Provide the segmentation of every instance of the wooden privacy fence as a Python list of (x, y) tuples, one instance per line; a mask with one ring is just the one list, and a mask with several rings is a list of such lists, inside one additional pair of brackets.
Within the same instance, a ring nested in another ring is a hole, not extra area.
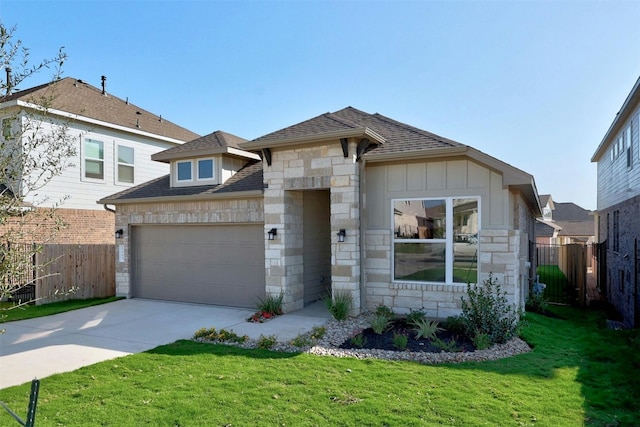
[(536, 248), (537, 252), (537, 262), (538, 268), (537, 273), (540, 277), (541, 282), (546, 284), (544, 295), (550, 302), (584, 306), (586, 302), (587, 270), (587, 246), (580, 244), (552, 245), (538, 244)]
[[(115, 295), (115, 250), (114, 245), (88, 245), (46, 244), (36, 258), (38, 278), (36, 284), (36, 297), (39, 304), (56, 301), (72, 299), (82, 299), (107, 297)], [(69, 289), (75, 289), (75, 293), (67, 294)]]

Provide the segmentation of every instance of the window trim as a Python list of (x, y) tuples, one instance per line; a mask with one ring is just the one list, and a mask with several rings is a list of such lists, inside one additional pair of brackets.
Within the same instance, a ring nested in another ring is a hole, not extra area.
[[(105, 156), (106, 152), (105, 147), (106, 145), (104, 141), (96, 139), (88, 138), (83, 138), (82, 145), (82, 168), (81, 175), (83, 181), (92, 182), (105, 182), (106, 171), (105, 170)], [(100, 178), (91, 177), (87, 176), (87, 160), (97, 162), (101, 162), (102, 166), (102, 177)], [(88, 157), (87, 154), (87, 147), (86, 145), (88, 141), (99, 143), (101, 144), (102, 154), (102, 159), (98, 158)]]
[[(193, 160), (179, 160), (175, 162), (175, 182), (180, 184), (194, 182), (194, 169)], [(181, 164), (189, 164), (190, 170), (190, 178), (188, 179), (180, 179), (179, 174), (179, 165)]]
[[(474, 199), (477, 203), (477, 230), (478, 237), (476, 259), (476, 274), (480, 274), (480, 267), (479, 263), (481, 252), (481, 247), (479, 235), (482, 229), (481, 214), (481, 203), (482, 197), (478, 195), (454, 195), (456, 196), (392, 198), (391, 201), (390, 213), (391, 223), (391, 283), (414, 283), (424, 285), (454, 285), (467, 284), (460, 282), (454, 282), (454, 272), (453, 270), (455, 257), (454, 250), (454, 210), (453, 201), (457, 199)], [(397, 239), (395, 236), (395, 220), (394, 207), (396, 202), (417, 201), (425, 201), (428, 200), (445, 200), (445, 239)], [(441, 243), (445, 242), (445, 282), (439, 282), (396, 279), (395, 268), (395, 243)]]
[[(116, 144), (115, 160), (116, 168), (115, 166), (116, 184), (119, 185), (134, 185), (135, 183), (136, 168), (135, 155), (135, 148), (127, 145), (121, 144)], [(133, 163), (125, 163), (120, 161), (119, 151), (121, 147), (124, 148), (131, 149), (133, 154)], [(120, 178), (120, 166), (131, 167), (133, 171), (132, 175), (133, 177), (133, 182), (123, 181)]]
[[(217, 170), (216, 159), (213, 157), (209, 157), (205, 158), (199, 158), (195, 159), (196, 169), (195, 177), (196, 181), (201, 182), (209, 182), (217, 180)], [(200, 178), (200, 161), (206, 161), (210, 160), (212, 164), (212, 176), (209, 178)]]

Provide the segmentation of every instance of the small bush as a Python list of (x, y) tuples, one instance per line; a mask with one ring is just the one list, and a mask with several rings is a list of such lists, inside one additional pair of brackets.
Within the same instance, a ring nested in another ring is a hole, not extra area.
[(316, 326), (314, 327), (313, 327), (311, 332), (310, 334), (310, 338), (314, 340), (318, 340), (323, 338), (326, 334), (326, 328), (322, 326)]
[(199, 339), (202, 340), (224, 342), (239, 343), (243, 343), (248, 340), (248, 336), (239, 336), (233, 332), (222, 329), (219, 331), (212, 327), (213, 328), (202, 328), (195, 332), (193, 338), (197, 340)]
[(359, 348), (363, 348), (366, 343), (366, 337), (361, 333), (350, 338), (350, 343), (355, 347)]
[(273, 335), (268, 336), (260, 335), (257, 342), (257, 347), (261, 349), (270, 349), (276, 345), (277, 341), (277, 336)]
[(301, 334), (303, 335), (299, 335), (290, 341), (289, 344), (295, 347), (303, 348), (312, 346), (313, 345), (313, 341), (310, 337), (305, 334)]
[(389, 319), (394, 319), (395, 315), (391, 308), (388, 307), (384, 305), (378, 305), (373, 313), (378, 316), (385, 316)]
[(460, 349), (456, 343), (455, 339), (451, 338), (448, 342), (443, 340), (439, 338), (435, 338), (433, 341), (433, 345), (440, 349), (441, 350), (447, 352), (456, 352), (460, 351)]
[(391, 320), (387, 316), (383, 315), (374, 315), (370, 321), (371, 327), (376, 334), (382, 334), (386, 331), (391, 327)]
[(395, 333), (393, 337), (393, 343), (394, 347), (400, 350), (405, 350), (407, 346), (408, 342), (408, 336), (404, 334), (400, 333)]
[(406, 318), (406, 322), (409, 324), (414, 324), (419, 321), (422, 321), (426, 319), (426, 314), (423, 309), (417, 310), (411, 309), (409, 314), (407, 314)]
[(435, 320), (431, 321), (425, 319), (413, 322), (413, 329), (416, 333), (416, 339), (424, 338), (425, 339), (435, 339), (437, 333), (443, 331), (444, 329), (439, 327), (439, 322)]
[(487, 334), (481, 333), (477, 333), (472, 339), (472, 341), (476, 349), (481, 350), (487, 349), (491, 346), (491, 342), (489, 337)]
[(284, 295), (285, 294), (281, 293), (277, 296), (270, 294), (265, 297), (258, 300), (257, 307), (258, 311), (264, 313), (268, 313), (272, 315), (282, 315), (282, 304)]
[(491, 275), (481, 285), (467, 284), (467, 297), (462, 297), (462, 318), (465, 324), (465, 334), (472, 339), (478, 334), (486, 334), (489, 338), (491, 344), (504, 343), (517, 335), (520, 318), (520, 314), (513, 306), (508, 303), (506, 292), (502, 292), (497, 280)]
[(526, 311), (538, 313), (545, 313), (547, 310), (547, 301), (543, 294), (544, 293), (537, 293), (531, 292), (526, 302), (525, 307)]
[(448, 331), (454, 334), (459, 335), (466, 335), (466, 328), (464, 319), (460, 316), (449, 316), (443, 323), (444, 328)]
[(339, 321), (347, 319), (351, 308), (352, 302), (352, 298), (350, 293), (345, 291), (340, 292), (335, 292), (332, 299), (332, 296), (327, 296), (323, 299), (328, 310), (332, 315), (335, 319)]

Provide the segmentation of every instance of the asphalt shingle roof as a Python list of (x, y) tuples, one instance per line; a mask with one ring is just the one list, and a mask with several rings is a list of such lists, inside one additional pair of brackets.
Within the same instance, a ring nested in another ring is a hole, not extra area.
[(192, 151), (203, 150), (220, 147), (226, 147), (239, 148), (239, 144), (248, 141), (245, 139), (223, 131), (219, 130), (209, 134), (175, 147), (170, 148), (161, 152), (161, 154), (173, 154), (186, 153)]
[(50, 108), (128, 128), (182, 141), (188, 141), (197, 139), (200, 135), (166, 120), (135, 105), (114, 96), (107, 91), (106, 95), (102, 95), (102, 90), (75, 78), (68, 77), (58, 81), (38, 86), (14, 93), (0, 98), (0, 102), (19, 100), (25, 102), (39, 102), (43, 99), (51, 98)]

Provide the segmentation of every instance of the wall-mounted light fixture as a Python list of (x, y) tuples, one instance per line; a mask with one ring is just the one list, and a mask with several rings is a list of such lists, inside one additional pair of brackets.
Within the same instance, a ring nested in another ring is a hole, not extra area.
[(123, 229), (120, 229), (116, 230), (115, 234), (115, 238), (118, 239), (122, 238), (123, 234)]
[(346, 234), (346, 230), (341, 228), (337, 234), (338, 238), (338, 242), (344, 242)]
[(272, 228), (272, 229), (268, 231), (268, 240), (274, 240), (276, 235), (277, 235), (277, 230), (276, 228)]

